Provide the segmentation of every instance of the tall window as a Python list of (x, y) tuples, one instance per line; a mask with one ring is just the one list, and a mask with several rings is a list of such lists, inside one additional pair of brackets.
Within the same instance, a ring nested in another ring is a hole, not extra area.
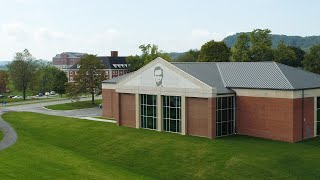
[(234, 118), (235, 120), (234, 113), (234, 96), (231, 96), (227, 97), (218, 97), (217, 99), (217, 103), (216, 122), (216, 135), (217, 137), (221, 136), (225, 136), (234, 134)]
[(141, 128), (152, 129), (157, 129), (157, 96), (155, 95), (151, 95), (141, 94), (140, 96), (140, 100), (141, 104), (140, 113), (141, 117), (140, 118), (140, 126)]
[(320, 135), (320, 97), (317, 97), (317, 115), (316, 130), (316, 134), (317, 136)]
[(164, 131), (177, 132), (181, 132), (181, 97), (177, 96), (164, 96), (162, 97), (163, 103), (163, 125)]

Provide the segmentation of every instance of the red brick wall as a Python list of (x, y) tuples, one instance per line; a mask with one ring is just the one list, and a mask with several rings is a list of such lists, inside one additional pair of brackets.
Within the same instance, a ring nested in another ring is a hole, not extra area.
[(102, 116), (108, 118), (116, 118), (116, 110), (118, 110), (117, 104), (118, 104), (117, 94), (114, 89), (103, 89), (102, 92)]
[(136, 115), (135, 98), (135, 94), (120, 94), (120, 115), (120, 120), (119, 125), (130, 127), (136, 127)]
[(303, 132), (303, 139), (306, 139), (314, 137), (314, 98), (312, 97), (307, 97), (309, 98), (304, 98), (303, 103), (304, 107), (304, 114), (303, 123), (302, 120), (302, 99), (295, 99), (293, 103), (294, 114), (293, 125), (293, 138), (294, 142), (303, 140), (302, 139), (302, 122), (304, 127)]
[[(289, 142), (295, 142), (301, 140), (301, 125), (301, 99), (292, 100), (294, 99), (274, 98), (252, 97), (236, 96), (236, 132), (240, 134), (259, 137)], [(312, 98), (307, 98), (309, 99), (305, 99), (305, 116), (306, 120), (305, 125), (306, 130), (308, 124), (308, 133), (305, 129), (305, 134), (309, 136), (313, 131), (311, 125), (313, 121), (313, 102)]]
[(190, 135), (206, 137), (213, 138), (215, 137), (215, 125), (216, 103), (215, 98), (197, 98), (187, 97), (186, 100), (186, 115), (187, 127), (187, 131), (186, 133)]

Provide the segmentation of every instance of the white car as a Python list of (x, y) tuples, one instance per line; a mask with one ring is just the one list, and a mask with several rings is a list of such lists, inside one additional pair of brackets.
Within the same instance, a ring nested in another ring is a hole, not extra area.
[(22, 99), (24, 97), (20, 96), (18, 96), (18, 95), (11, 98), (16, 99)]
[(50, 94), (51, 95), (55, 95), (55, 91), (51, 91)]

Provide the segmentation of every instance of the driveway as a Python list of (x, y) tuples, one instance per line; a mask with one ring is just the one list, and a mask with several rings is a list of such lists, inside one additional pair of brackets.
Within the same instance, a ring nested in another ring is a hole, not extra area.
[[(101, 116), (102, 111), (99, 107), (93, 108), (82, 109), (74, 110), (50, 110), (43, 108), (45, 106), (57, 104), (70, 103), (70, 100), (63, 100), (61, 101), (47, 102), (31, 104), (21, 105), (6, 107), (1, 107), (0, 112), (16, 111), (21, 112), (33, 112), (51, 115), (80, 118), (80, 117)], [(81, 101), (91, 100), (91, 98), (82, 98)]]

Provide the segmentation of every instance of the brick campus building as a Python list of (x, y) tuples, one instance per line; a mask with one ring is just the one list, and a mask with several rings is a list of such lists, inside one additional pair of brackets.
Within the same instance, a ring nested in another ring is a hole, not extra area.
[(317, 113), (320, 109), (320, 76), (300, 69), (273, 62), (242, 62), (194, 63), (169, 63), (161, 58), (157, 58), (137, 71), (112, 79), (103, 82), (102, 86), (103, 106), (103, 116), (116, 119), (117, 125), (124, 126), (157, 130), (212, 138), (235, 134), (239, 134), (289, 142), (295, 142), (314, 137), (320, 134), (320, 118)]
[[(66, 73), (68, 80), (68, 82), (74, 82), (75, 80), (75, 76), (77, 76), (77, 72), (78, 72), (80, 67), (79, 64), (81, 57), (82, 57), (88, 54), (84, 53), (78, 53), (66, 52), (68, 53), (57, 54), (53, 59), (53, 66), (54, 66), (62, 70)], [(128, 64), (126, 62), (126, 57), (124, 56), (118, 56), (118, 51), (111, 51), (111, 56), (97, 56), (97, 57), (101, 62), (104, 66), (105, 75), (105, 79), (111, 79), (115, 77), (120, 76), (129, 72), (128, 68)]]

